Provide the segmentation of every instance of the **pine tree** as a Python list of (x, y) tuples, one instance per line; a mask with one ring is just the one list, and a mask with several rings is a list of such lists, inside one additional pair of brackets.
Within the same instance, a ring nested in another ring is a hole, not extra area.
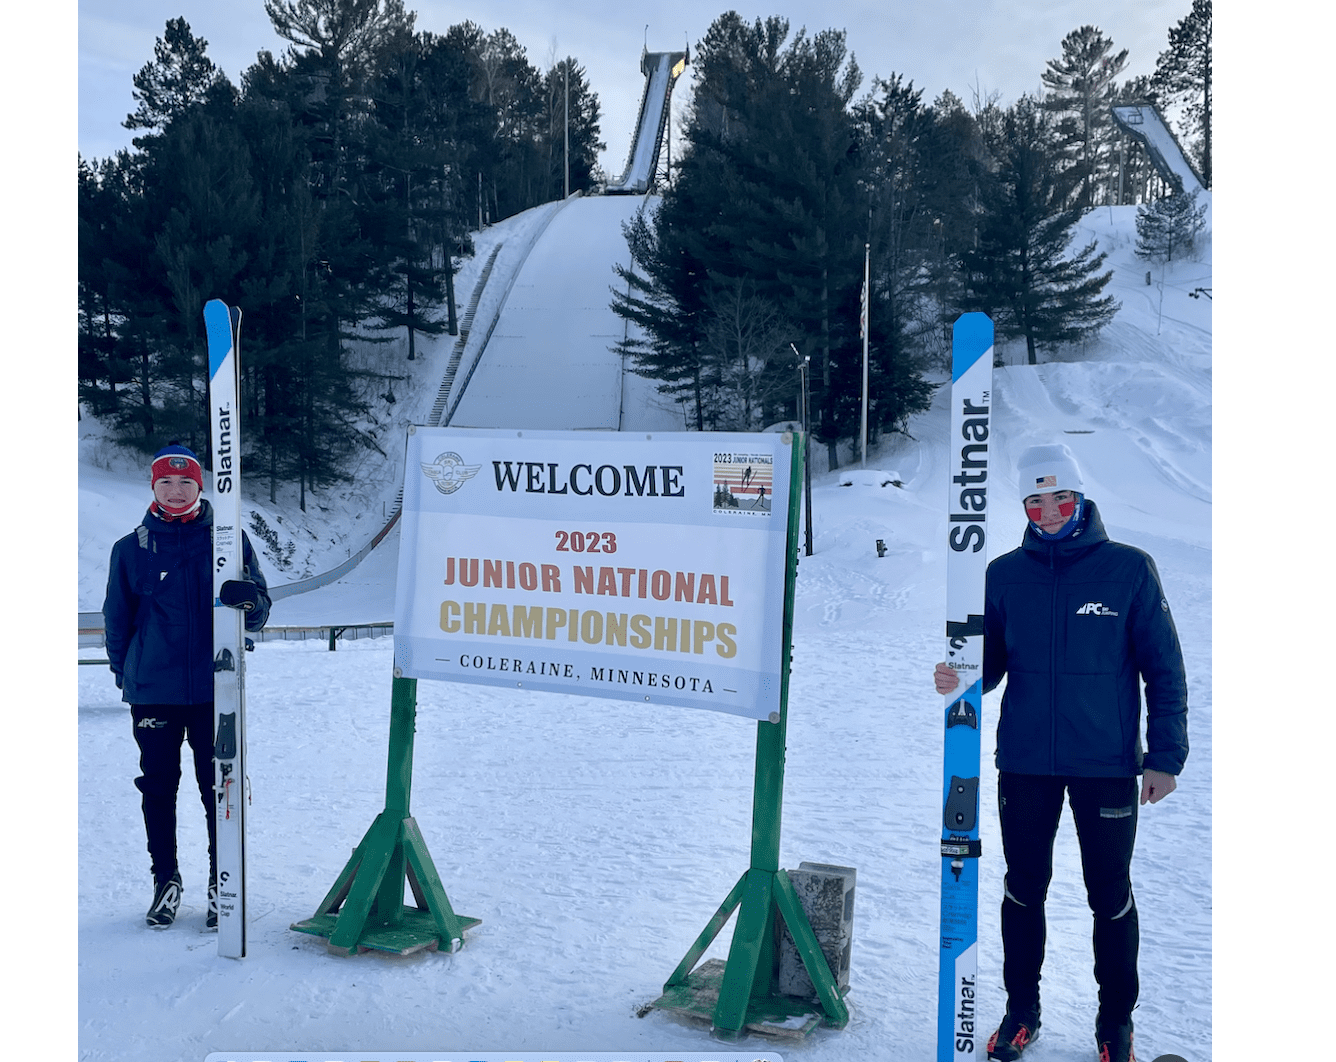
[(131, 313), (134, 285), (129, 264), (137, 251), (148, 252), (133, 215), (137, 201), (137, 164), (124, 149), (108, 159), (78, 160), (78, 372), (80, 396), (94, 415), (116, 415), (123, 398), (118, 388), (130, 380), (124, 337), (124, 325)]
[[(789, 36), (787, 21), (777, 17), (746, 23), (734, 12), (716, 19), (697, 47), (692, 65), (696, 86), (674, 179), (653, 219), (632, 228), (636, 272), (622, 271), (626, 292), (614, 291), (614, 310), (645, 330), (622, 345), (639, 367), (694, 411), (696, 425), (757, 423), (793, 415), (797, 379), (790, 344), (813, 358), (813, 430), (827, 445), (834, 468), (836, 443), (856, 431), (861, 395), (861, 345), (858, 326), (864, 252), (869, 233), (869, 191), (862, 185), (862, 143), (851, 105), (861, 76), (845, 47), (843, 33)], [(893, 427), (925, 403), (929, 394), (910, 358), (890, 341), (890, 317), (886, 314), (873, 328), (872, 369), (873, 423)]]
[(1210, 189), (1212, 177), (1212, 0), (1193, 0), (1191, 12), (1169, 31), (1169, 48), (1159, 55), (1153, 79), (1168, 102), (1183, 102), (1185, 116), (1192, 130), (1200, 139), (1199, 163), (1203, 184)]
[(932, 313), (933, 335), (925, 331), (915, 338), (926, 356), (944, 359), (949, 364), (952, 325), (960, 311), (962, 295), (960, 255), (975, 244), (980, 184), (984, 174), (987, 154), (979, 124), (954, 94), (946, 91), (927, 110), (928, 121), (918, 141), (923, 219), (928, 227), (921, 237), (925, 241), (922, 259), (926, 277), (925, 292), (931, 303), (923, 311)]
[(848, 108), (862, 76), (846, 51), (844, 33), (826, 30), (809, 39), (801, 30), (783, 54), (782, 77), (772, 82), (753, 113), (750, 156), (742, 173), (745, 206), (737, 218), (747, 226), (737, 239), (736, 268), (769, 282), (759, 289), (784, 308), (803, 339), (797, 348), (813, 355), (820, 383), (814, 390), (815, 436), (827, 444), (831, 468), (835, 467), (837, 440), (856, 433), (861, 392), (861, 346), (857, 327), (866, 227), (866, 201), (858, 189), (855, 128)]
[(598, 154), (608, 146), (599, 139), (601, 111), (598, 96), (591, 89), (584, 67), (568, 56), (551, 67), (543, 78), (544, 117), (539, 142), (548, 175), (544, 198), (561, 198), (566, 192), (565, 167), (567, 138), (569, 138), (570, 192), (587, 191), (593, 187)]
[(148, 213), (159, 219), (152, 236), (154, 254), (144, 291), (153, 292), (158, 305), (143, 323), (152, 327), (158, 371), (156, 430), (164, 442), (173, 437), (188, 445), (207, 447), (207, 350), (201, 310), (208, 298), (219, 297), (238, 302), (240, 279), (250, 262), (250, 245), (261, 220), (250, 174), (248, 153), (231, 113), (215, 114), (200, 106), (176, 119), (156, 144), (145, 170), (145, 196)]
[(405, 11), (402, 0), (265, 0), (264, 6), (276, 33), (299, 49), (323, 59), (343, 86), (359, 86), (369, 76), (381, 52), (412, 32), (415, 14)]
[(541, 75), (528, 59), (526, 51), (510, 31), (502, 28), (482, 37), (474, 54), (474, 91), (490, 112), (494, 128), (490, 156), (484, 169), (484, 196), (487, 220), (499, 220), (546, 200), (546, 166), (538, 147), (543, 123), (543, 96)]
[(1072, 201), (1088, 209), (1096, 203), (1096, 187), (1103, 177), (1112, 137), (1112, 124), (1109, 109), (1116, 92), (1116, 79), (1127, 63), (1127, 49), (1111, 54), (1114, 43), (1095, 26), (1085, 25), (1069, 33), (1062, 41), (1062, 58), (1049, 60), (1040, 78), (1050, 91), (1044, 100), (1044, 108), (1059, 117), (1055, 132), (1068, 169), (1064, 177), (1071, 189)]
[[(134, 77), (132, 95), (139, 106), (122, 123), (128, 129), (143, 129), (160, 132), (174, 119), (205, 100), (210, 87), (223, 75), (206, 55), (207, 41), (193, 35), (185, 18), (167, 20), (164, 34), (155, 41), (153, 61), (144, 65)], [(135, 147), (144, 147), (145, 138), (134, 138)]]
[(679, 401), (694, 419), (696, 431), (704, 431), (709, 417), (703, 349), (706, 326), (706, 270), (680, 238), (690, 224), (693, 211), (681, 203), (681, 182), (669, 190), (652, 219), (641, 211), (624, 227), (633, 266), (614, 266), (615, 273), (626, 288), (612, 287), (612, 309), (632, 326), (613, 349), (629, 359), (634, 372), (659, 381), (658, 391)]
[(969, 289), (968, 306), (991, 314), (1001, 336), (1025, 337), (1029, 364), (1037, 364), (1037, 345), (1072, 342), (1094, 334), (1111, 319), (1118, 306), (1112, 296), (1101, 295), (1112, 272), (1097, 273), (1105, 258), (1093, 240), (1079, 251), (1071, 251), (1072, 230), (1082, 214), (1081, 208), (1065, 208), (1045, 115), (1032, 97), (1024, 97), (1005, 113), (995, 150), (1000, 168), (985, 184), (978, 247), (962, 255)]
[(1135, 253), (1138, 257), (1148, 260), (1164, 262), (1172, 261), (1175, 255), (1193, 248), (1197, 235), (1203, 230), (1206, 206), (1199, 202), (1196, 188), (1189, 192), (1181, 192), (1138, 207), (1136, 218), (1138, 237)]
[(452, 290), (453, 258), (446, 249), (456, 245), (464, 223), (458, 208), (460, 189), (450, 142), (438, 135), (428, 59), (433, 40), (411, 35), (386, 51), (379, 75), (373, 80), (372, 123), (366, 131), (366, 158), (364, 163), (365, 227), (381, 235), (380, 272), (374, 284), (382, 294), (375, 312), (379, 330), (405, 329), (408, 360), (415, 360), (417, 334), (440, 335), (453, 323), (453, 305), (443, 314), (437, 312)]

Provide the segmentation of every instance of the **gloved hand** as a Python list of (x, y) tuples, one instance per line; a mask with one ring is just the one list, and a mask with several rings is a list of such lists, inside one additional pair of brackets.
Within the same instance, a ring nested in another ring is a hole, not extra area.
[(227, 580), (220, 586), (219, 599), (222, 604), (248, 612), (254, 609), (260, 600), (259, 592), (255, 584), (246, 580)]

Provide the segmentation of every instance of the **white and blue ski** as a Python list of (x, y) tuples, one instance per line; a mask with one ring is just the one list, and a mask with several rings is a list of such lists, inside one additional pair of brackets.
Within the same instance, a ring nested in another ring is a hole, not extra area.
[(951, 460), (948, 512), (946, 663), (958, 672), (960, 683), (946, 699), (944, 721), (942, 864), (937, 1062), (965, 1062), (982, 1056), (984, 1044), (976, 1013), (977, 980), (980, 736), (985, 592), (990, 420), (994, 329), (991, 319), (983, 313), (966, 313), (955, 322), (953, 333), (950, 452)]
[(218, 595), (223, 582), (242, 578), (239, 403), (239, 364), (238, 347), (240, 311), (218, 300), (210, 300), (204, 308), (209, 360), (209, 400), (213, 479), (213, 588), (215, 820), (216, 824), (219, 955), (241, 959), (246, 954), (245, 845), (246, 772), (245, 768), (244, 619), (242, 611), (222, 605)]

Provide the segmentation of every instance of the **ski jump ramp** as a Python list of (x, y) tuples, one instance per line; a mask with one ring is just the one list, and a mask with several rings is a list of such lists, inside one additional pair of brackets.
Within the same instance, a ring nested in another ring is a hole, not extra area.
[(669, 117), (671, 96), (675, 83), (689, 61), (687, 51), (647, 53), (642, 53), (641, 68), (646, 80), (636, 127), (625, 171), (620, 177), (606, 185), (606, 194), (644, 194), (650, 190), (654, 182)]
[(606, 187), (607, 196), (569, 197), (557, 208), (524, 258), (466, 377), (460, 382), (447, 423), (450, 427), (672, 431), (685, 429), (681, 408), (657, 393), (653, 383), (630, 372), (612, 348), (625, 337), (628, 324), (611, 310), (612, 288), (620, 283), (613, 267), (632, 265), (622, 227), (644, 208), (655, 181), (668, 118), (671, 93), (688, 60), (687, 52), (644, 52), (640, 67), (647, 78), (625, 173)]
[(1120, 129), (1138, 141), (1145, 147), (1153, 165), (1166, 180), (1188, 194), (1205, 191), (1202, 181), (1186, 157), (1176, 139), (1158, 111), (1153, 105), (1143, 103), (1135, 105), (1116, 105), (1111, 108), (1113, 119)]

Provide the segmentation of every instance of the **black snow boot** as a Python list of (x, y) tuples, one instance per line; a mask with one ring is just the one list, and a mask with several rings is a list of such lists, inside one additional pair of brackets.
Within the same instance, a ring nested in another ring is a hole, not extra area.
[(1133, 1028), (1131, 1022), (1120, 1025), (1097, 1028), (1096, 1035), (1099, 1062), (1136, 1062), (1133, 1050)]
[(156, 886), (152, 904), (146, 915), (146, 924), (152, 928), (166, 928), (173, 924), (180, 903), (182, 891), (182, 883), (179, 872), (174, 872), (168, 880)]
[(1007, 1062), (1015, 1062), (1026, 1048), (1034, 1039), (1040, 1026), (1038, 1011), (1016, 1016), (1009, 1009), (998, 1028), (989, 1039), (987, 1046), (987, 1058)]

